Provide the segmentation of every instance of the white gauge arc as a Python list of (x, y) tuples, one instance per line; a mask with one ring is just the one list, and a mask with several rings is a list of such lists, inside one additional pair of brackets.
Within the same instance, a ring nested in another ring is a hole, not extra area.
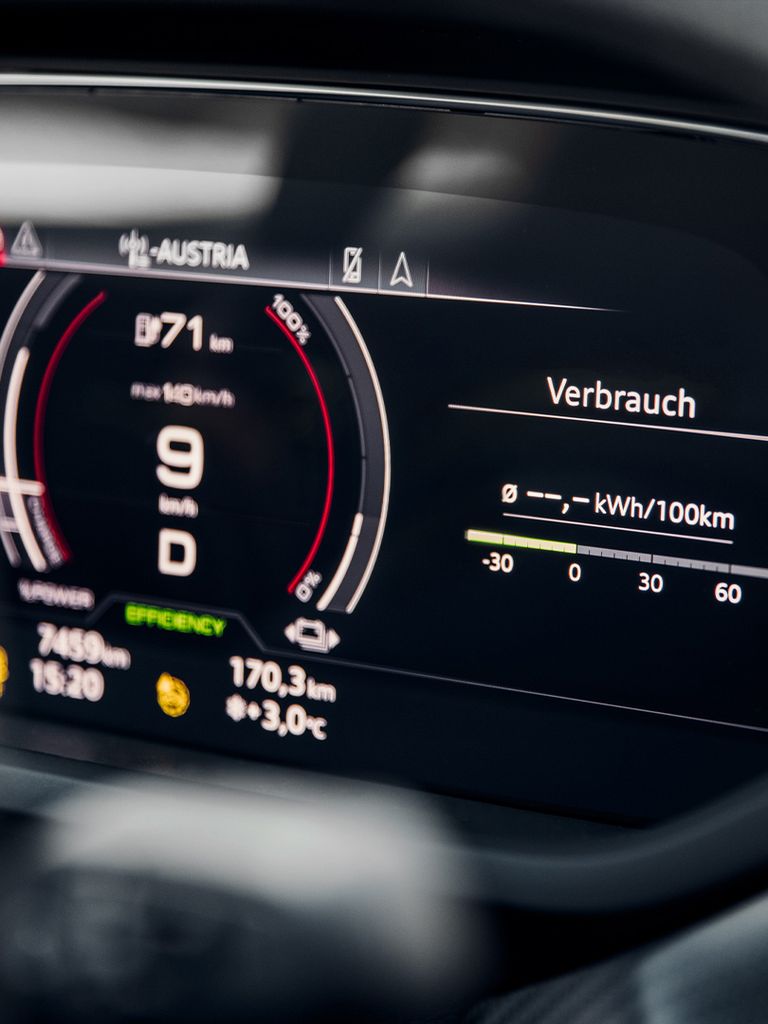
[[(0, 483), (0, 494), (7, 493), (12, 516), (4, 516), (0, 522), (0, 537), (10, 564), (17, 567), (20, 563), (20, 556), (11, 534), (17, 534), (24, 546), (31, 563), (37, 571), (45, 571), (48, 565), (33, 534), (24, 500), (24, 494), (40, 495), (42, 487), (37, 481), (23, 481), (19, 479), (16, 452), (16, 431), (19, 401), (23, 379), (29, 357), (29, 350), (25, 347), (17, 352), (11, 375), (3, 422), (3, 457), (5, 474)], [(0, 338), (0, 376), (3, 371), (13, 337), (21, 319), (46, 276), (44, 272), (38, 271), (30, 280), (18, 300)]]
[[(317, 602), (317, 609), (341, 611), (351, 614), (357, 606), (367, 586), (377, 561), (386, 527), (391, 490), (391, 445), (384, 397), (371, 355), (359, 327), (343, 299), (336, 295), (331, 303), (322, 297), (306, 297), (318, 315), (323, 319), (334, 313), (340, 314), (356, 345), (355, 351), (338, 352), (348, 372), (351, 358), (360, 363), (365, 372), (356, 374), (355, 400), (358, 404), (366, 399), (362, 393), (364, 385), (368, 385), (368, 404), (374, 407), (375, 416), (359, 415), (361, 431), (369, 430), (367, 436), (362, 437), (364, 485), (361, 489), (361, 505), (354, 517), (350, 534), (341, 560), (329, 584)], [(337, 341), (337, 332), (330, 331), (330, 336)]]

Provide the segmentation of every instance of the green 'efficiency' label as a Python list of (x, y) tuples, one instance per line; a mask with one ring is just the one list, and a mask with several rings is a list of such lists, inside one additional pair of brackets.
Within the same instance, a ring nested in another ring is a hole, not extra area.
[(181, 633), (205, 636), (222, 637), (227, 624), (226, 619), (207, 614), (137, 603), (125, 603), (125, 621), (132, 626), (143, 626)]

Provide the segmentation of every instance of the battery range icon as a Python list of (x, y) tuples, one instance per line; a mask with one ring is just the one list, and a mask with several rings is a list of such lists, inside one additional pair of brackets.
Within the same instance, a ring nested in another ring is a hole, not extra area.
[(291, 643), (306, 651), (326, 654), (340, 643), (341, 639), (338, 633), (320, 620), (299, 617), (285, 628), (284, 634)]

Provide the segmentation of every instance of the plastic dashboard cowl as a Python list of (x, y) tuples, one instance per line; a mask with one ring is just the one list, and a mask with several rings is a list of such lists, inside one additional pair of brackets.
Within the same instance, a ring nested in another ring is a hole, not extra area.
[(649, 830), (575, 844), (523, 845), (514, 851), (481, 853), (482, 876), (494, 898), (516, 909), (556, 915), (619, 915), (625, 912), (667, 907), (736, 885), (747, 891), (760, 886), (768, 859), (768, 782), (761, 780), (695, 812)]

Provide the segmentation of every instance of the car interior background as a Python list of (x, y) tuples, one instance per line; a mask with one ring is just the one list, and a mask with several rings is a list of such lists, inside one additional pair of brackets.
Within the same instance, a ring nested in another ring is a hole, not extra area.
[(768, 713), (763, 658), (768, 581), (765, 295), (768, 278), (768, 1), (727, 0), (442, 0), (0, 0), (0, 797), (4, 870), (0, 878), (0, 1018), (10, 1022), (363, 1022), (439, 1024), (750, 1024), (765, 1020), (768, 856)]

